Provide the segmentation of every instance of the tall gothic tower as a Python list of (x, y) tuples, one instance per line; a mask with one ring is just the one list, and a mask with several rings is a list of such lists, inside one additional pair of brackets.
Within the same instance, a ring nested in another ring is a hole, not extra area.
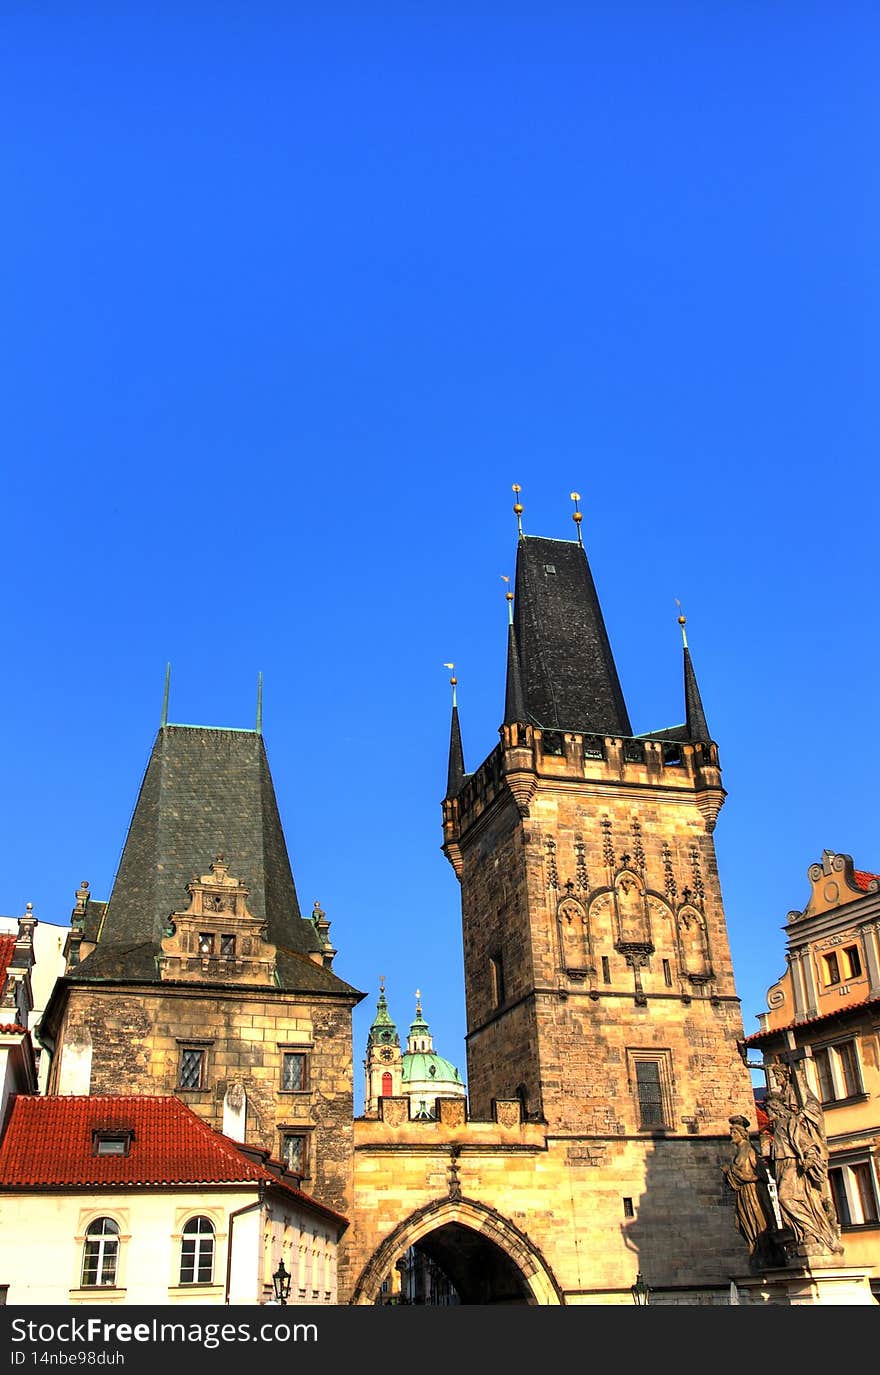
[(336, 975), (326, 916), (316, 903), (310, 918), (301, 914), (262, 732), (162, 724), (154, 743), (108, 902), (94, 900), (85, 882), (77, 893), (64, 977), (56, 982), (41, 1023), (40, 1040), (51, 1056), (48, 1093), (177, 1095), (212, 1127), (284, 1161), (313, 1196), (344, 1214), (350, 1201), (353, 1088), (351, 1010), (365, 995)]
[(470, 1116), (490, 1117), (494, 1100), (519, 1098), (525, 1117), (546, 1122), (552, 1132), (588, 1137), (728, 1136), (731, 1112), (755, 1118), (750, 1079), (737, 1045), (743, 1037), (712, 834), (724, 798), (717, 747), (709, 733), (684, 632), (684, 722), (667, 730), (633, 733), (575, 511), (577, 541), (519, 535), (508, 631), (506, 695), (499, 743), (474, 773), (465, 773), (457, 705), (453, 709), (443, 847), (461, 883)]

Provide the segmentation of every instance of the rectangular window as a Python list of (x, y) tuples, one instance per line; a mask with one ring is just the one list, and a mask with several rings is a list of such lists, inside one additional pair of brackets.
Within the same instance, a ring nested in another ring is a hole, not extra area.
[(307, 1139), (305, 1135), (291, 1132), (282, 1132), (281, 1137), (281, 1148), (280, 1152), (282, 1161), (291, 1172), (301, 1176), (306, 1175), (306, 1149)]
[(835, 1048), (839, 1062), (843, 1092), (844, 1097), (857, 1095), (861, 1090), (861, 1085), (855, 1046), (854, 1041), (845, 1041)]
[(203, 1048), (183, 1047), (180, 1054), (179, 1077), (179, 1087), (186, 1089), (199, 1089), (204, 1087), (205, 1081), (205, 1072), (206, 1052)]
[(605, 956), (601, 956), (603, 982), (606, 984), (611, 984), (611, 979), (609, 957)]
[(854, 1162), (850, 1168), (857, 1189), (863, 1222), (878, 1222), (878, 1205), (870, 1161)]
[(503, 961), (500, 953), (496, 953), (489, 961), (490, 965), (491, 993), (493, 1005), (496, 1009), (505, 1002), (505, 994)]
[(851, 1039), (815, 1049), (812, 1057), (815, 1065), (821, 1101), (826, 1105), (862, 1094), (863, 1088), (855, 1039)]
[(282, 1069), (281, 1088), (285, 1091), (303, 1091), (307, 1089), (307, 1056), (304, 1052), (294, 1051), (283, 1051), (282, 1056)]
[(867, 1157), (833, 1161), (829, 1169), (829, 1181), (838, 1221), (842, 1227), (871, 1225), (877, 1223), (880, 1218), (876, 1181), (871, 1159)]
[(124, 1156), (128, 1155), (133, 1132), (129, 1131), (121, 1131), (115, 1132), (98, 1130), (93, 1135), (93, 1153), (100, 1156), (113, 1155)]
[(640, 1116), (640, 1127), (647, 1128), (664, 1125), (664, 1120), (660, 1068), (656, 1062), (644, 1060), (636, 1063), (636, 1077)]
[(623, 1197), (623, 1212), (624, 1216), (630, 1218), (634, 1217), (634, 1212), (633, 1199), (630, 1197)]
[(668, 959), (663, 959), (662, 963), (665, 986), (672, 987), (672, 976), (670, 962)]
[(844, 948), (842, 952), (844, 959), (844, 964), (846, 972), (846, 977), (857, 977), (861, 975), (862, 969), (859, 951), (856, 946), (850, 946)]
[(215, 938), (213, 933), (207, 932), (200, 932), (198, 942), (198, 950), (201, 955), (213, 955), (215, 947)]
[(830, 1064), (829, 1052), (827, 1048), (822, 1048), (814, 1051), (813, 1060), (816, 1067), (820, 1100), (824, 1102), (833, 1101), (835, 1096)]
[(851, 1225), (851, 1218), (845, 1185), (843, 1177), (843, 1170), (839, 1167), (830, 1167), (829, 1172), (829, 1182), (838, 1222), (842, 1226)]
[(222, 934), (220, 937), (220, 951), (221, 955), (230, 958), (235, 956), (235, 935)]
[(638, 1127), (642, 1130), (669, 1129), (673, 1120), (671, 1054), (668, 1050), (627, 1050), (628, 1077), (633, 1095)]
[(823, 969), (824, 981), (824, 986), (829, 987), (838, 984), (840, 980), (839, 966), (836, 952), (831, 952), (823, 957), (824, 971)]

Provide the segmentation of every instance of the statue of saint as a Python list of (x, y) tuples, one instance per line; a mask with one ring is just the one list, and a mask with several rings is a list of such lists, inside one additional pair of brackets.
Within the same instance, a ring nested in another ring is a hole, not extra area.
[(840, 1233), (828, 1182), (828, 1154), (822, 1109), (818, 1099), (800, 1075), (795, 1081), (793, 1071), (785, 1064), (774, 1066), (773, 1074), (778, 1088), (765, 1095), (764, 1106), (773, 1128), (771, 1156), (779, 1206), (783, 1222), (793, 1233), (798, 1253), (805, 1256), (824, 1253), (841, 1254)]
[(749, 1248), (750, 1264), (752, 1268), (784, 1264), (784, 1253), (775, 1239), (775, 1218), (767, 1181), (766, 1166), (751, 1140), (748, 1131), (749, 1119), (740, 1115), (729, 1118), (734, 1152), (730, 1162), (722, 1168), (724, 1176), (734, 1193), (737, 1225)]

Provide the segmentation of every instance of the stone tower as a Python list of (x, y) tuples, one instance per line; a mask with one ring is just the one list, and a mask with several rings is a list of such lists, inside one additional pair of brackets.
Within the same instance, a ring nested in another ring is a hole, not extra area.
[(731, 1112), (755, 1118), (750, 1078), (738, 1048), (743, 1036), (712, 834), (724, 798), (717, 746), (709, 734), (684, 630), (684, 722), (668, 729), (635, 734), (630, 722), (576, 514), (578, 539), (569, 541), (519, 534), (508, 630), (505, 707), (499, 742), (474, 773), (465, 772), (457, 705), (453, 706), (447, 793), (443, 804), (444, 848), (461, 884), (467, 1026), (469, 1110), (472, 1117), (490, 1117), (496, 1100), (519, 1099), (523, 1115), (571, 1138), (645, 1138), (656, 1148), (663, 1137), (728, 1136)]
[(51, 1055), (49, 1094), (177, 1094), (209, 1125), (284, 1162), (316, 1199), (345, 1214), (350, 1202), (353, 1067), (350, 1011), (365, 996), (335, 974), (327, 920), (317, 904), (309, 918), (301, 915), (262, 732), (163, 724), (155, 739), (108, 902), (93, 900), (86, 882), (78, 890), (64, 976), (57, 981), (41, 1022), (40, 1039)]

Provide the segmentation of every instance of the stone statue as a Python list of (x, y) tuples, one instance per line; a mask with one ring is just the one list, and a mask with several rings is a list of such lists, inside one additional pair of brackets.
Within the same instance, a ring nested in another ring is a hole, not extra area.
[(766, 1095), (764, 1105), (772, 1126), (771, 1157), (782, 1221), (793, 1233), (797, 1254), (805, 1257), (818, 1254), (842, 1254), (840, 1234), (828, 1182), (828, 1152), (821, 1104), (801, 1076), (796, 1077), (786, 1064), (774, 1066), (773, 1073), (777, 1088)]
[(750, 1265), (753, 1269), (785, 1263), (784, 1253), (775, 1239), (775, 1217), (767, 1181), (766, 1165), (751, 1141), (748, 1131), (749, 1119), (740, 1115), (729, 1118), (734, 1152), (730, 1162), (722, 1168), (724, 1176), (734, 1193), (737, 1225), (749, 1248)]

